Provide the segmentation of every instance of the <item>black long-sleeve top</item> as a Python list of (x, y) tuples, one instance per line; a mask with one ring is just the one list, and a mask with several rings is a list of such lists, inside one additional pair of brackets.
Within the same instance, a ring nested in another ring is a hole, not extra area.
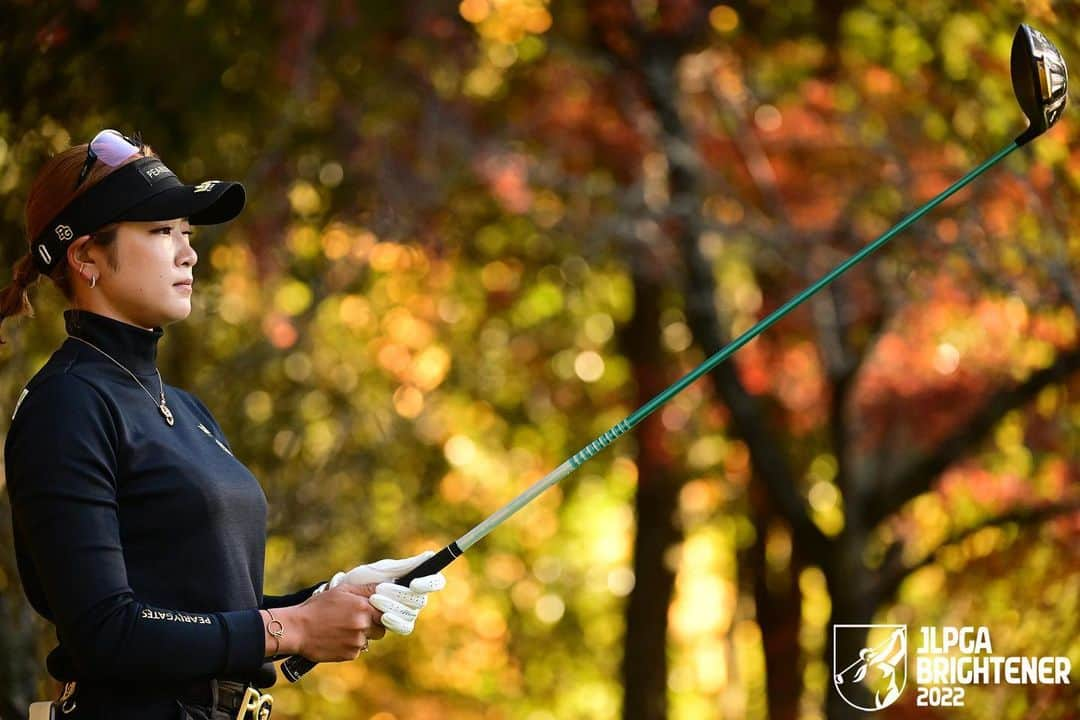
[(25, 387), (16, 405), (4, 449), (6, 485), (12, 511), (17, 565), (26, 596), (37, 612), (55, 624), (59, 645), (47, 656), (47, 669), (54, 678), (95, 683), (137, 682), (163, 688), (181, 687), (209, 677), (249, 680), (265, 688), (277, 679), (272, 663), (264, 661), (264, 625), (258, 609), (301, 603), (316, 586), (282, 597), (262, 595), (267, 502), (257, 479), (233, 454), (217, 422), (202, 402), (179, 388), (165, 384), (166, 399), (176, 424), (169, 426), (153, 398), (108, 357), (75, 337), (88, 341), (129, 369), (156, 398), (160, 394), (155, 355), (163, 328), (146, 329), (83, 310), (64, 313), (69, 337)]

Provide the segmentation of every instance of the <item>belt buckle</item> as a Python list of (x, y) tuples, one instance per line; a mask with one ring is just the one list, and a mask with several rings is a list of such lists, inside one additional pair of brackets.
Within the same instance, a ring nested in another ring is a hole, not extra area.
[(248, 712), (253, 712), (250, 716), (253, 720), (269, 720), (271, 713), (273, 701), (272, 695), (268, 693), (260, 693), (257, 688), (249, 686), (245, 692), (242, 703), (237, 715), (236, 720), (245, 720), (249, 717)]

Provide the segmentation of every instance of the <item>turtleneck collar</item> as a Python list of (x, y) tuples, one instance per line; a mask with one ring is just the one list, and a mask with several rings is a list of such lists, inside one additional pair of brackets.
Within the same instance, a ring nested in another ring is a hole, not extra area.
[[(157, 343), (164, 333), (162, 327), (156, 327), (150, 330), (86, 310), (66, 309), (63, 314), (68, 335), (88, 341), (136, 374), (152, 374), (156, 372)], [(92, 353), (97, 354), (92, 348), (76, 341)], [(106, 357), (100, 356), (106, 362), (110, 362)]]

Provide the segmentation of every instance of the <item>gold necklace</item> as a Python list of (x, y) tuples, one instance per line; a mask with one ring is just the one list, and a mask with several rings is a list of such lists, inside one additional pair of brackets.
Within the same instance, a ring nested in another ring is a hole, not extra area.
[(84, 343), (97, 350), (111, 360), (118, 366), (130, 375), (158, 407), (159, 410), (164, 417), (169, 426), (173, 426), (175, 421), (172, 413), (167, 405), (160, 373), (155, 367), (155, 371), (158, 375), (160, 390), (160, 402), (154, 399), (152, 394), (131, 371), (103, 350), (82, 338), (72, 335), (71, 337)]

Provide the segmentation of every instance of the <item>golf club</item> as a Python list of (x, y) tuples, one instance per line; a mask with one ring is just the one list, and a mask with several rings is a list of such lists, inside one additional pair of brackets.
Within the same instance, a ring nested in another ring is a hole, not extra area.
[[(568, 475), (703, 375), (713, 369), (739, 349), (887, 242), (893, 237), (1018, 148), (1045, 132), (1060, 118), (1067, 101), (1067, 73), (1064, 61), (1056, 47), (1041, 33), (1022, 23), (1015, 34), (1011, 52), (1011, 75), (1014, 92), (1030, 125), (1020, 136), (819, 280), (759, 322), (625, 419), (615, 425), (517, 497), (405, 576), (394, 581), (405, 587), (414, 579), (438, 572), (541, 493)], [(301, 656), (293, 655), (282, 664), (282, 673), (293, 683), (317, 664)]]

